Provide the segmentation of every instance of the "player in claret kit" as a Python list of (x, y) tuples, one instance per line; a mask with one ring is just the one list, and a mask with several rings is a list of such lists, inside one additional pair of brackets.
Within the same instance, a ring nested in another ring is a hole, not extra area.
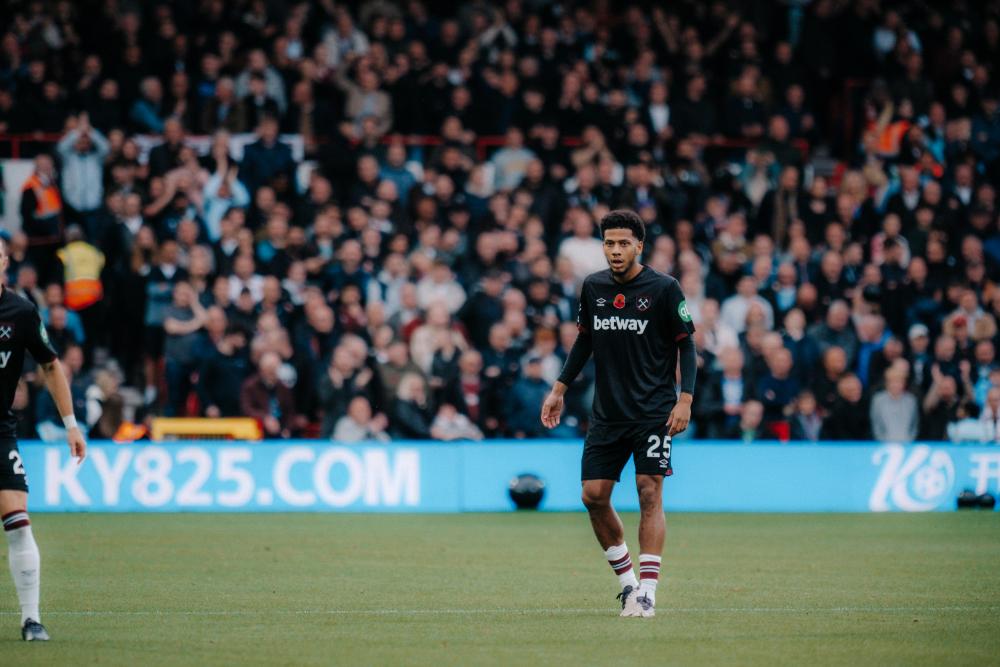
[[(582, 287), (578, 315), (579, 332), (561, 374), (542, 405), (541, 420), (548, 429), (559, 424), (566, 390), (593, 353), (596, 367), (596, 386), (591, 419), (582, 455), (583, 501), (588, 510), (594, 532), (621, 584), (622, 616), (654, 617), (655, 597), (665, 533), (665, 519), (662, 506), (663, 477), (671, 475), (671, 438), (686, 429), (690, 419), (697, 363), (693, 339), (694, 327), (678, 281), (639, 263), (645, 236), (643, 221), (632, 211), (618, 210), (608, 213), (600, 223), (609, 269), (587, 276)], [(611, 504), (612, 490), (630, 456), (634, 458), (641, 513), (639, 529), (639, 580), (637, 581), (625, 541), (623, 524)], [(681, 378), (679, 398), (674, 384), (679, 360)]]
[[(9, 564), (20, 604), (22, 638), (27, 641), (48, 641), (49, 635), (40, 622), (39, 605), (40, 581), (40, 555), (33, 536), (27, 511), (28, 487), (26, 473), (16, 441), (16, 420), (11, 407), (22, 369), (25, 350), (31, 353), (63, 420), (71, 455), (83, 461), (86, 451), (85, 439), (74, 418), (69, 384), (36, 308), (30, 302), (0, 284), (0, 513), (7, 542)], [(6, 274), (9, 261), (6, 244), (0, 239), (0, 274)]]

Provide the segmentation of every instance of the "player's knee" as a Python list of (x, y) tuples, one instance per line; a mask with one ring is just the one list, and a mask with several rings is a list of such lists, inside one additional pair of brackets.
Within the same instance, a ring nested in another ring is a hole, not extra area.
[(600, 489), (595, 489), (584, 487), (582, 494), (582, 501), (586, 508), (591, 511), (604, 509), (610, 506), (610, 494), (606, 493)]
[(662, 485), (653, 481), (649, 481), (644, 483), (640, 482), (638, 486), (638, 492), (641, 510), (649, 510), (654, 511), (662, 506)]

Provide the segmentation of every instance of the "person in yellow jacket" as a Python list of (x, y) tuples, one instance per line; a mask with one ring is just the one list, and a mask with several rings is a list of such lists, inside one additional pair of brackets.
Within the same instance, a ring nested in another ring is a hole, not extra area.
[(95, 346), (103, 344), (104, 335), (103, 309), (103, 299), (104, 293), (101, 275), (105, 262), (104, 254), (97, 248), (86, 241), (81, 228), (75, 224), (66, 229), (67, 244), (56, 252), (63, 268), (64, 292), (64, 304), (67, 309), (78, 313), (82, 322), (86, 338), (83, 346), (85, 355), (89, 360)]

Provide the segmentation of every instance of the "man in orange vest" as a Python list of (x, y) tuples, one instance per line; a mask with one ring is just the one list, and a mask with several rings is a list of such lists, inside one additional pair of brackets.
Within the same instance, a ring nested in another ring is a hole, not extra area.
[(66, 308), (79, 314), (85, 333), (84, 349), (85, 355), (89, 361), (95, 347), (103, 345), (105, 328), (104, 317), (102, 273), (105, 263), (104, 254), (94, 246), (84, 240), (84, 233), (79, 225), (70, 225), (66, 231), (66, 245), (57, 251), (57, 256), (62, 265), (64, 282), (64, 304)]
[(62, 230), (63, 206), (55, 166), (51, 156), (43, 154), (35, 157), (35, 170), (22, 187), (20, 208), (22, 219), (22, 227), (29, 239), (28, 260), (35, 266), (39, 276), (39, 282), (43, 285), (60, 278), (55, 273), (57, 268), (55, 254), (61, 240)]

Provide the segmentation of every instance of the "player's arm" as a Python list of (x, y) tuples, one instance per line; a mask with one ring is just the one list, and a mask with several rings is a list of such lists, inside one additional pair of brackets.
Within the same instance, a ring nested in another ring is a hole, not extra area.
[(72, 456), (78, 457), (78, 463), (82, 463), (86, 455), (86, 442), (74, 416), (70, 386), (58, 357), (50, 342), (45, 326), (42, 322), (37, 309), (33, 309), (27, 316), (29, 325), (25, 340), (25, 347), (38, 364), (39, 371), (62, 419), (67, 432), (67, 440)]
[(570, 351), (563, 369), (548, 395), (543, 403), (541, 415), (541, 422), (548, 428), (553, 428), (560, 423), (564, 402), (565, 392), (582, 370), (592, 353), (592, 336), (589, 327), (589, 312), (586, 284), (582, 290), (578, 315), (578, 335)]
[(78, 457), (78, 463), (82, 463), (86, 455), (86, 442), (74, 416), (70, 386), (58, 358), (54, 358), (39, 365), (39, 372), (42, 377), (62, 419), (67, 431), (67, 441), (71, 452), (71, 456)]
[(697, 352), (693, 341), (694, 326), (679, 284), (674, 280), (668, 289), (668, 301), (670, 307), (667, 313), (668, 321), (668, 335), (672, 335), (678, 350), (678, 361), (681, 377), (680, 393), (676, 404), (667, 419), (668, 432), (670, 436), (683, 432), (689, 424), (690, 420), (697, 369)]
[(681, 389), (678, 400), (667, 421), (670, 436), (684, 431), (690, 422), (694, 388), (697, 371), (697, 353), (692, 336), (688, 335), (677, 342), (678, 350), (678, 361), (681, 378)]

